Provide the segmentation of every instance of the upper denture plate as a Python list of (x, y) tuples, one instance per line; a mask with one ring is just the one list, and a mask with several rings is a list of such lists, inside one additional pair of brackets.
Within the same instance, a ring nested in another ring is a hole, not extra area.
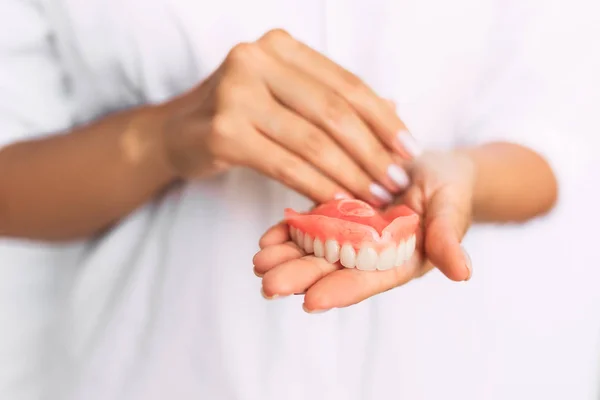
[(357, 256), (356, 263), (356, 267), (360, 270), (375, 270), (378, 259), (378, 255), (376, 251), (372, 248), (367, 246), (363, 246), (359, 251)]
[(381, 270), (385, 270), (393, 268), (394, 266), (397, 254), (397, 250), (396, 246), (390, 246), (383, 251), (379, 254), (376, 269)]
[(335, 240), (330, 239), (325, 241), (325, 257), (328, 262), (332, 263), (332, 264), (337, 262), (340, 258), (340, 247), (339, 243)]
[(324, 249), (324, 245), (322, 241), (318, 238), (315, 238), (313, 248), (314, 255), (317, 257), (324, 257), (325, 253)]
[(304, 232), (303, 232), (300, 230), (298, 230), (297, 233), (296, 241), (295, 241), (298, 246), (302, 249), (304, 248)]
[(394, 265), (397, 267), (402, 265), (405, 261), (407, 259), (406, 254), (407, 256), (407, 242), (405, 241), (401, 241), (397, 248), (396, 257)]
[(354, 268), (356, 265), (356, 252), (351, 244), (344, 244), (341, 249), (340, 254), (340, 262), (344, 267), (349, 268)]
[(309, 234), (305, 234), (303, 247), (306, 253), (309, 254), (313, 253), (314, 249), (314, 240)]

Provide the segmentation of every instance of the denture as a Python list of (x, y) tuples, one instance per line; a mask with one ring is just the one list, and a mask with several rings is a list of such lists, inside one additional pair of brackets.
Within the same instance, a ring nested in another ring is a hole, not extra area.
[(307, 212), (300, 213), (288, 208), (284, 211), (285, 220), (289, 227), (291, 239), (308, 254), (313, 254), (317, 257), (325, 258), (330, 263), (340, 262), (343, 267), (370, 271), (390, 269), (401, 266), (413, 256), (416, 244), (416, 232), (419, 221), (418, 215), (407, 206), (401, 205), (392, 207), (385, 212), (380, 212), (363, 201), (351, 199), (341, 199), (324, 203)]

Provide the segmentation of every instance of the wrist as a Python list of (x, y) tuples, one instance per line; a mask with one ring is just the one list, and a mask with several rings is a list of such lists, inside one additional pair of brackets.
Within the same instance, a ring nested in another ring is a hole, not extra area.
[(194, 179), (202, 177), (211, 169), (208, 161), (210, 157), (207, 157), (207, 146), (201, 131), (210, 125), (200, 116), (206, 114), (203, 106), (198, 101), (199, 93), (195, 90), (153, 107), (155, 113), (160, 122), (163, 153), (165, 161), (177, 179)]
[(476, 148), (462, 148), (451, 151), (457, 161), (458, 168), (462, 171), (462, 175), (464, 182), (470, 189), (474, 190), (477, 182), (478, 171), (477, 152)]
[(165, 184), (169, 184), (179, 178), (176, 170), (169, 160), (166, 141), (167, 136), (166, 132), (168, 121), (168, 113), (160, 106), (144, 106), (138, 110), (129, 122), (122, 136), (121, 145), (125, 157), (130, 163), (144, 167), (144, 170)]
[(471, 209), (472, 215), (475, 215), (483, 196), (482, 187), (479, 182), (478, 152), (476, 147), (470, 148), (460, 148), (452, 151), (456, 159), (460, 169), (463, 183), (465, 190), (470, 194), (471, 202)]

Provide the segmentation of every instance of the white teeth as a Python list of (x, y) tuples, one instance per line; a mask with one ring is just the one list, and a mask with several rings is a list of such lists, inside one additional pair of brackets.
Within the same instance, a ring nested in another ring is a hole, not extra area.
[(327, 240), (325, 243), (325, 259), (332, 264), (338, 261), (340, 257), (340, 247), (338, 242), (334, 240)]
[(356, 261), (356, 268), (363, 270), (375, 270), (378, 257), (377, 252), (372, 248), (367, 246), (363, 246), (358, 253)]
[(303, 248), (307, 254), (309, 254), (313, 253), (313, 246), (314, 240), (309, 234), (305, 234), (304, 239)]
[(394, 267), (397, 251), (396, 246), (390, 246), (379, 254), (376, 266), (376, 269), (381, 270), (385, 270), (390, 269)]
[(416, 237), (413, 233), (407, 241), (406, 258), (406, 260), (409, 260), (412, 256), (415, 250), (416, 246)]
[(304, 246), (304, 233), (300, 230), (297, 231), (296, 239), (296, 243), (302, 250)]
[(325, 258), (329, 263), (335, 263), (339, 261), (345, 268), (356, 268), (362, 270), (387, 270), (392, 268), (401, 266), (412, 257), (416, 246), (416, 236), (412, 235), (397, 246), (390, 246), (378, 254), (373, 248), (366, 245), (361, 248), (357, 253), (353, 246), (347, 243), (340, 248), (340, 244), (336, 240), (330, 239), (326, 240), (324, 244), (320, 238), (314, 238), (309, 234), (303, 232), (297, 228), (290, 226), (289, 229), (291, 239), (302, 249), (308, 254), (313, 254), (317, 257)]
[(402, 240), (397, 249), (395, 261), (394, 266), (398, 267), (402, 265), (406, 259), (407, 249), (407, 242)]
[(314, 242), (313, 250), (316, 257), (324, 257), (325, 254), (323, 242), (318, 238), (316, 238)]
[(348, 244), (344, 244), (341, 249), (340, 254), (340, 262), (344, 267), (349, 268), (354, 268), (356, 265), (356, 253), (352, 245)]

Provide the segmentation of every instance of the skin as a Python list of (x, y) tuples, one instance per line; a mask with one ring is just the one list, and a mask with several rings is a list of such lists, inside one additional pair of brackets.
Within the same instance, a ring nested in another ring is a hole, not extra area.
[[(253, 168), (320, 203), (340, 195), (353, 196), (383, 207), (383, 201), (374, 197), (369, 188), (374, 182), (394, 193), (403, 189), (389, 178), (388, 169), (399, 162), (411, 172), (413, 183), (401, 198), (424, 216), (422, 255), (407, 272), (394, 271), (387, 274), (363, 275), (350, 270), (345, 272), (321, 260), (307, 258), (290, 244), (284, 226), (273, 227), (261, 240), (262, 251), (255, 258), (256, 271), (263, 276), (263, 290), (268, 296), (306, 292), (305, 302), (307, 311), (346, 306), (407, 282), (436, 266), (452, 280), (464, 280), (470, 276), (469, 262), (460, 249), (460, 241), (471, 221), (522, 221), (550, 210), (556, 198), (556, 182), (548, 165), (533, 151), (511, 144), (498, 144), (420, 157), (410, 165), (411, 155), (396, 134), (406, 128), (387, 101), (379, 97), (351, 73), (277, 29), (253, 43), (242, 44), (233, 48), (220, 67), (196, 88), (163, 104), (124, 111), (61, 134), (15, 143), (0, 150), (0, 237), (55, 241), (82, 239), (100, 234), (141, 205), (153, 200), (171, 185), (185, 179), (201, 179), (234, 166)], [(259, 157), (264, 151), (270, 157)]]
[(417, 253), (405, 266), (387, 271), (374, 272), (343, 268), (338, 264), (331, 264), (321, 258), (307, 255), (289, 240), (288, 231), (284, 224), (277, 225), (268, 230), (260, 241), (261, 251), (254, 257), (255, 273), (261, 278), (264, 297), (271, 298), (305, 292), (304, 309), (308, 312), (317, 312), (355, 304), (377, 294), (405, 284), (436, 267), (453, 281), (462, 281), (470, 279), (472, 272), (471, 260), (460, 243), (472, 222), (519, 222), (547, 213), (555, 204), (557, 196), (557, 184), (551, 169), (544, 159), (531, 150), (510, 143), (494, 143), (475, 148), (425, 154), (414, 162), (411, 168), (413, 185), (397, 200), (414, 209), (422, 217), (422, 224), (417, 234)]
[[(403, 172), (398, 163), (411, 159), (411, 155), (398, 140), (397, 133), (405, 131), (405, 126), (385, 99), (379, 97), (357, 77), (281, 30), (269, 32), (255, 42), (239, 44), (232, 49), (217, 70), (197, 87), (163, 104), (124, 111), (58, 135), (18, 142), (0, 150), (0, 236), (50, 241), (75, 240), (101, 234), (133, 210), (157, 197), (172, 184), (188, 179), (201, 179), (236, 166), (252, 168), (319, 203), (339, 196), (356, 197), (380, 206), (392, 200), (391, 193), (397, 193), (407, 185), (390, 178), (390, 168)], [(373, 184), (377, 186), (387, 199), (373, 195)]]

